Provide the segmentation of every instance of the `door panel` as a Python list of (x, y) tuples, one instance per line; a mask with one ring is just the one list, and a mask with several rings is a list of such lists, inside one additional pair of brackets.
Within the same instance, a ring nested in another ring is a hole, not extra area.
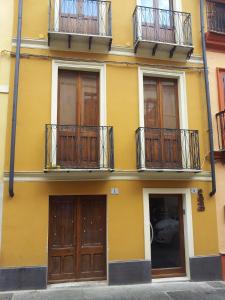
[(96, 198), (97, 199), (90, 199), (87, 197), (80, 200), (80, 208), (79, 212), (81, 221), (81, 223), (79, 235), (80, 239), (78, 245), (78, 249), (80, 265), (78, 266), (80, 278), (104, 278), (106, 275), (106, 257), (105, 253), (106, 239), (105, 241), (106, 231), (105, 233), (106, 226), (105, 222), (106, 218), (106, 213), (105, 200)]
[(83, 34), (91, 34), (95, 35), (99, 33), (99, 9), (97, 1), (75, 0), (60, 0), (61, 2), (59, 14), (59, 27), (61, 32), (65, 32)]
[(153, 278), (165, 277), (186, 276), (185, 265), (184, 236), (183, 219), (183, 206), (182, 195), (150, 195), (149, 199), (150, 215), (150, 221), (153, 228), (153, 240), (151, 246), (151, 252), (152, 270)]
[(144, 77), (144, 104), (145, 116), (144, 114), (145, 122), (145, 155), (146, 167), (151, 168), (182, 168), (182, 163), (181, 134), (179, 128), (178, 94), (177, 91), (177, 82), (173, 80), (168, 79)]
[(75, 212), (75, 208), (73, 200), (64, 200), (63, 202), (59, 199), (56, 198), (52, 201), (50, 201), (49, 228), (49, 280), (53, 280), (58, 281), (65, 279), (71, 279), (75, 278), (75, 268), (76, 260), (75, 256), (76, 236), (74, 225), (74, 221), (76, 221)]
[(49, 222), (49, 257), (48, 278), (49, 282), (56, 282), (106, 279), (106, 198), (103, 196), (59, 196), (57, 197), (50, 197)]
[(97, 73), (80, 72), (64, 70), (59, 70), (58, 106), (58, 125), (59, 123), (57, 134), (57, 165), (66, 168), (99, 168), (100, 162), (100, 145), (99, 110), (99, 74)]

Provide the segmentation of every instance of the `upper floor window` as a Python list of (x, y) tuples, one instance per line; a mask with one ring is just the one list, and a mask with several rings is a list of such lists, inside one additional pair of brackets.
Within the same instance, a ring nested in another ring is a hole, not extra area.
[(172, 8), (172, 1), (170, 0), (141, 0), (141, 6), (150, 7), (152, 7), (160, 9), (171, 10)]
[(78, 0), (61, 0), (61, 12), (64, 14), (70, 14), (75, 15), (92, 17), (93, 16), (97, 16), (98, 12), (97, 1)]
[(220, 0), (216, 0), (218, 1), (208, 1), (207, 6), (208, 27), (208, 30), (211, 31), (225, 33), (225, 3)]

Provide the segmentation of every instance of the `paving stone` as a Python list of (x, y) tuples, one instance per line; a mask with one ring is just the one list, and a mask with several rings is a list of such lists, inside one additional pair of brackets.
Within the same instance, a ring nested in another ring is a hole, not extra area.
[(208, 285), (216, 289), (225, 289), (225, 282), (207, 282)]
[(218, 290), (214, 290), (216, 291), (202, 293), (200, 292), (196, 292), (188, 291), (190, 292), (185, 291), (169, 292), (168, 295), (174, 300), (225, 300), (225, 291)]
[(13, 296), (13, 294), (11, 293), (7, 294), (9, 293), (0, 295), (0, 300), (11, 300)]

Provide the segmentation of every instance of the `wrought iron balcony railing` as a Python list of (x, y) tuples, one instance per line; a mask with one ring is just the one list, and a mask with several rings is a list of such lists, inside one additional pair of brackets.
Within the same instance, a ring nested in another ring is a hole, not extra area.
[(137, 169), (154, 169), (189, 170), (198, 171), (201, 169), (200, 162), (199, 139), (199, 135), (197, 130), (169, 129), (161, 128), (163, 129), (147, 128), (138, 128), (136, 132), (137, 161)]
[(66, 125), (57, 125), (47, 124), (45, 128), (45, 169), (49, 170), (54, 169), (105, 169), (114, 170), (114, 150), (113, 131), (113, 127), (105, 126), (88, 126)]
[(218, 138), (218, 142), (219, 150), (221, 151), (225, 151), (225, 110), (216, 114), (217, 130)]
[(191, 14), (189, 13), (175, 11), (141, 6), (136, 6), (135, 10), (133, 14), (134, 36), (134, 43), (136, 48), (138, 47), (138, 43), (143, 40), (148, 41), (152, 41), (161, 43), (165, 43), (179, 45), (192, 46), (192, 35)]
[(208, 31), (210, 31), (220, 33), (225, 33), (225, 3), (223, 3), (215, 1), (210, 1), (208, 0), (207, 3), (207, 11), (208, 27)]
[(93, 36), (111, 36), (111, 2), (107, 1), (93, 0), (49, 0), (49, 32), (75, 34)]

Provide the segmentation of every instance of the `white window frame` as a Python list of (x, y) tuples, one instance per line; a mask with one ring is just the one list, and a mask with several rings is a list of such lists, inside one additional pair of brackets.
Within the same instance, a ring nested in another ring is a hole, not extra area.
[[(144, 94), (143, 77), (146, 76), (153, 77), (168, 78), (177, 79), (178, 83), (178, 99), (179, 113), (179, 117), (180, 129), (188, 129), (188, 114), (187, 103), (186, 80), (186, 75), (184, 71), (170, 70), (151, 68), (145, 68), (139, 67), (138, 71), (139, 91), (139, 127), (145, 127), (144, 122)], [(144, 132), (142, 132), (141, 140), (143, 145), (141, 145), (143, 154), (141, 157), (141, 169), (145, 170), (145, 147)], [(187, 170), (190, 171), (192, 170)]]
[(154, 194), (173, 194), (182, 195), (183, 201), (183, 208), (185, 213), (183, 217), (184, 223), (184, 237), (185, 251), (186, 273), (187, 276), (190, 280), (190, 258), (194, 256), (194, 243), (193, 232), (192, 209), (192, 203), (191, 190), (187, 188), (143, 188), (143, 200), (144, 222), (144, 238), (145, 260), (151, 260), (151, 249), (150, 228), (150, 224), (149, 201), (149, 195)]
[[(99, 126), (107, 126), (106, 103), (106, 64), (101, 64), (81, 62), (76, 62), (64, 61), (52, 60), (52, 84), (51, 107), (51, 124), (57, 124), (58, 102), (58, 75), (59, 69), (64, 69), (80, 71), (99, 72), (99, 83), (100, 87), (99, 100), (99, 105), (100, 113)], [(56, 149), (56, 139), (53, 138), (54, 143), (52, 145), (52, 164), (56, 166), (56, 158), (58, 156), (54, 153), (54, 149)], [(100, 165), (103, 160), (103, 156), (102, 147), (100, 147)], [(103, 137), (101, 135), (100, 140), (101, 141)]]

